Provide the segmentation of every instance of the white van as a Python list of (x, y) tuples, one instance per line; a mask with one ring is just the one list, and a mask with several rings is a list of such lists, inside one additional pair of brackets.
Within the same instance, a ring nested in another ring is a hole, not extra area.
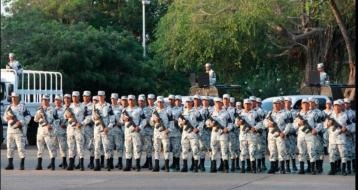
[(272, 109), (272, 102), (273, 98), (282, 97), (290, 97), (292, 100), (292, 105), (293, 109), (299, 110), (300, 108), (301, 103), (302, 99), (312, 97), (318, 99), (319, 103), (319, 109), (321, 110), (325, 109), (325, 104), (327, 99), (331, 99), (330, 100), (332, 99), (328, 97), (323, 95), (288, 95), (284, 96), (280, 96), (267, 98), (262, 101), (262, 105), (261, 106), (264, 110), (269, 111), (273, 110)]

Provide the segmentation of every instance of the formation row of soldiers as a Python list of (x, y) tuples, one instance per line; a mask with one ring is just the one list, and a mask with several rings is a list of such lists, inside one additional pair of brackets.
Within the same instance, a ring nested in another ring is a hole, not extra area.
[[(350, 109), (349, 99), (332, 101), (326, 100), (327, 108), (322, 111), (317, 108), (318, 100), (311, 98), (301, 100), (301, 110), (293, 110), (290, 97), (273, 98), (273, 110), (268, 113), (261, 108), (261, 99), (253, 96), (235, 104), (234, 99), (228, 94), (214, 98), (214, 106), (209, 106), (209, 97), (197, 95), (183, 98), (179, 95), (168, 95), (169, 104), (165, 105), (164, 96), (147, 95), (139, 95), (137, 100), (134, 95), (123, 96), (119, 98), (117, 93), (111, 93), (111, 103), (105, 102), (105, 91), (98, 91), (98, 95), (92, 97), (89, 91), (83, 91), (83, 102), (80, 102), (80, 94), (77, 90), (71, 94), (66, 94), (62, 97), (56, 95), (54, 106), (50, 106), (48, 95), (42, 96), (42, 104), (36, 113), (34, 119), (39, 125), (37, 133), (38, 161), (36, 169), (42, 170), (42, 157), (45, 145), (49, 151), (51, 161), (48, 168), (55, 170), (55, 160), (58, 149), (62, 160), (61, 167), (68, 170), (75, 169), (75, 156), (79, 157), (78, 169), (84, 170), (84, 162), (85, 150), (89, 152), (90, 160), (88, 167), (98, 172), (103, 167), (105, 159), (107, 170), (118, 168), (128, 172), (134, 168), (139, 171), (143, 168), (148, 168), (156, 172), (160, 171), (159, 162), (162, 153), (164, 157), (164, 165), (162, 169), (168, 172), (170, 168), (182, 172), (204, 170), (205, 155), (210, 152), (210, 159), (211, 163), (210, 172), (222, 171), (226, 172), (239, 170), (243, 173), (248, 172), (261, 172), (267, 169), (265, 163), (265, 155), (268, 147), (270, 166), (268, 173), (291, 173), (290, 160), (292, 165), (292, 169), (300, 174), (309, 173), (315, 174), (323, 172), (324, 147), (328, 147), (330, 168), (329, 174), (334, 174), (340, 171), (344, 175), (351, 173), (351, 167), (355, 171), (355, 112)], [(4, 120), (8, 122), (7, 149), (8, 165), (5, 169), (13, 169), (13, 157), (16, 144), (21, 160), (19, 169), (24, 170), (25, 150), (25, 139), (24, 132), (31, 118), (25, 106), (19, 103), (18, 94), (12, 93), (12, 104), (5, 109)], [(140, 166), (140, 157), (146, 155), (146, 161), (144, 165)], [(171, 151), (174, 160), (169, 168), (169, 159)], [(296, 148), (298, 152), (299, 170), (296, 166)], [(191, 153), (192, 167), (188, 168), (188, 160)], [(114, 166), (115, 151), (119, 162)], [(217, 169), (217, 160), (220, 160), (220, 165)], [(308, 168), (304, 170), (305, 160)], [(125, 166), (121, 165), (125, 157)], [(180, 169), (180, 157), (183, 161)], [(152, 157), (154, 151), (154, 167)]]

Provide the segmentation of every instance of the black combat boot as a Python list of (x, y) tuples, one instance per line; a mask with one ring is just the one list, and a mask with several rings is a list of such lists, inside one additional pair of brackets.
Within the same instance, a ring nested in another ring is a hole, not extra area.
[(113, 169), (114, 169), (113, 157), (111, 157), (110, 160), (110, 168)]
[(164, 163), (165, 169), (166, 170), (164, 171), (169, 172), (169, 159), (165, 159), (165, 165)]
[(348, 176), (350, 174), (352, 174), (351, 165), (351, 161), (347, 161), (347, 172)]
[(42, 170), (42, 158), (38, 158), (38, 162), (36, 168), (36, 170)]
[(237, 158), (236, 159), (236, 170), (240, 171), (238, 170), (242, 169), (240, 167), (240, 161), (239, 157)]
[(104, 160), (105, 156), (103, 154), (102, 156), (101, 154), (100, 159), (101, 168), (104, 168)]
[[(149, 167), (148, 164), (148, 157), (146, 157), (146, 161), (145, 162), (141, 167), (142, 168), (148, 168)], [(115, 166), (118, 167), (118, 164)]]
[(20, 170), (24, 170), (25, 169), (24, 166), (25, 158), (21, 158), (20, 165)]
[(229, 171), (234, 172), (235, 172), (235, 159), (231, 159), (231, 170)]
[(192, 160), (191, 165), (189, 169), (191, 171), (193, 171), (194, 163), (194, 157), (192, 157), (191, 162)]
[(80, 158), (78, 158), (78, 163), (75, 168), (76, 169), (80, 169)]
[(345, 176), (347, 175), (346, 170), (346, 163), (342, 163), (342, 166), (341, 173), (344, 177)]
[(67, 169), (68, 165), (67, 166), (67, 161), (66, 157), (62, 157), (62, 169)]
[(318, 174), (322, 173), (323, 172), (322, 163), (323, 165), (323, 160), (317, 160), (316, 163), (316, 170)]
[(92, 155), (90, 158), (90, 161), (88, 165), (88, 168), (93, 169), (94, 167), (94, 158)]
[(311, 173), (312, 175), (316, 175), (316, 169), (315, 162), (311, 162)]
[(297, 172), (297, 169), (295, 159), (292, 159), (292, 163), (293, 171), (296, 172)]
[(161, 168), (161, 170), (163, 170), (164, 172), (165, 168), (165, 166), (164, 164)]
[(194, 160), (193, 167), (193, 172), (196, 173), (198, 172), (198, 160)]
[(154, 168), (153, 167), (153, 172), (159, 172), (159, 160), (157, 159), (155, 159)]
[(201, 158), (200, 161), (200, 167), (199, 165), (201, 172), (205, 172), (205, 158)]
[(245, 161), (241, 161), (241, 173), (245, 173), (246, 172), (245, 167)]
[(114, 166), (120, 170), (123, 168), (122, 159), (122, 157), (118, 157), (118, 161), (116, 166)]
[(13, 162), (13, 158), (8, 158), (8, 166), (4, 169), (7, 170), (13, 170), (14, 169)]
[(268, 170), (267, 169), (265, 161), (265, 157), (263, 156), (261, 160), (262, 162), (262, 170), (264, 171)]
[(275, 165), (275, 172), (278, 172), (279, 170), (279, 162), (280, 161), (276, 160)]
[(305, 173), (304, 168), (304, 162), (302, 161), (298, 162), (300, 163), (300, 169), (298, 173), (299, 174), (304, 174)]
[(138, 173), (141, 169), (140, 163), (140, 159), (136, 159), (136, 170)]
[(223, 173), (229, 173), (229, 165), (228, 160), (224, 160)]
[(306, 173), (311, 173), (311, 164), (310, 160), (307, 160), (307, 168), (305, 172)]
[(55, 170), (55, 158), (51, 158), (51, 164), (50, 162), (51, 168), (51, 170)]
[(334, 162), (330, 162), (330, 166), (331, 168), (329, 172), (328, 171), (328, 175), (335, 175), (336, 171), (334, 170), (336, 170), (335, 163)]
[(220, 164), (218, 169), (216, 170), (219, 171), (223, 171), (223, 159), (220, 159)]
[(256, 159), (255, 161), (251, 161), (251, 163), (252, 173), (256, 173), (257, 172), (256, 169)]
[(188, 172), (187, 160), (185, 158), (183, 161), (183, 166), (181, 170), (181, 172)]
[(270, 169), (268, 171), (269, 174), (274, 174), (276, 171), (276, 167), (275, 166), (276, 162), (275, 161), (271, 161), (270, 164)]
[(69, 167), (68, 165), (67, 170), (73, 170), (74, 168), (74, 158), (69, 158)]
[(336, 161), (336, 170), (337, 172), (341, 172), (341, 159), (340, 159)]
[(148, 157), (148, 169), (151, 170), (153, 169), (152, 162), (152, 157)]
[(251, 172), (251, 163), (249, 159), (246, 159), (247, 166), (246, 170), (247, 172)]
[(84, 171), (84, 158), (80, 158), (80, 170), (83, 171)]
[(170, 169), (175, 169), (176, 161), (176, 157), (173, 157), (172, 164), (170, 165)]
[(285, 170), (285, 161), (280, 161), (280, 171), (279, 169), (280, 173), (281, 174), (285, 174), (286, 173)]
[(101, 170), (100, 159), (95, 159), (95, 164), (94, 171), (100, 171)]
[(216, 160), (211, 160), (211, 164), (210, 173), (216, 173), (217, 171)]
[(290, 160), (286, 160), (286, 173), (291, 173), (290, 166)]
[(176, 168), (175, 169), (176, 171), (180, 171), (180, 157), (177, 157), (176, 164)]
[(131, 171), (132, 168), (131, 164), (132, 158), (128, 159), (126, 159), (126, 165), (124, 169), (122, 170), (125, 171)]
[(258, 173), (262, 172), (262, 167), (261, 166), (262, 162), (261, 159), (258, 159), (257, 162), (257, 171)]
[(51, 169), (52, 168), (51, 163), (52, 162), (50, 162), (47, 167), (47, 169)]
[(354, 159), (352, 159), (352, 166), (354, 174), (356, 171), (355, 166), (356, 168), (356, 160)]

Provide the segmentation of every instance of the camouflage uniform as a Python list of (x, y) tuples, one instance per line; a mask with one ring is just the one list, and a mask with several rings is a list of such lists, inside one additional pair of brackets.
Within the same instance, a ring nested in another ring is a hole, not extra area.
[(110, 148), (112, 151), (111, 159), (112, 158), (114, 157), (114, 147), (115, 147), (118, 153), (118, 156), (119, 160), (123, 157), (124, 141), (124, 135), (122, 125), (120, 118), (122, 110), (122, 107), (118, 105), (111, 105), (112, 107), (114, 118), (114, 125), (112, 129), (110, 130), (109, 135), (109, 140), (112, 147)]
[[(65, 160), (66, 163), (66, 158), (68, 149), (67, 144), (66, 124), (66, 122), (64, 118), (64, 107), (62, 106), (60, 107), (54, 107), (54, 119), (55, 117), (54, 128), (55, 139), (56, 147), (58, 144), (60, 154), (63, 160), (63, 164), (62, 162), (63, 165)], [(62, 167), (65, 168), (67, 167), (67, 163)]]
[(15, 147), (17, 147), (19, 155), (21, 159), (21, 164), (20, 169), (24, 169), (25, 149), (25, 138), (23, 130), (26, 130), (23, 128), (14, 128), (15, 123), (13, 123), (13, 120), (7, 120), (8, 110), (10, 107), (17, 119), (21, 124), (23, 126), (27, 125), (30, 121), (31, 117), (25, 106), (26, 105), (20, 104), (17, 105), (9, 105), (5, 110), (5, 112), (3, 118), (5, 122), (7, 122), (8, 126), (7, 131), (7, 144), (6, 142), (7, 148), (7, 157), (9, 161), (9, 165), (5, 168), (8, 169), (13, 169), (13, 158), (15, 150)]
[[(305, 126), (299, 126), (298, 123), (297, 116), (293, 124), (293, 125), (297, 132), (297, 147), (299, 152), (298, 159), (300, 162), (300, 169), (299, 174), (303, 174), (304, 173), (303, 168), (304, 162), (306, 159), (308, 153), (309, 160), (307, 160), (308, 165), (308, 169), (307, 172), (311, 172), (311, 165), (315, 165), (316, 160), (320, 159), (319, 158), (319, 153), (317, 149), (317, 135), (313, 135), (312, 132), (307, 131), (307, 133), (303, 131), (304, 127)], [(313, 128), (318, 132), (322, 130), (323, 126), (318, 122), (316, 121), (319, 121), (319, 115), (315, 112), (311, 110), (305, 112), (302, 110), (297, 114), (303, 117), (307, 122), (311, 128)], [(315, 167), (312, 167), (312, 171), (314, 175), (315, 173)]]
[(147, 156), (146, 163), (143, 167), (147, 167), (150, 169), (152, 169), (152, 162), (153, 144), (153, 128), (149, 125), (149, 121), (153, 111), (156, 108), (154, 107), (147, 107), (149, 106), (145, 107), (142, 110), (145, 116), (146, 123), (147, 123), (143, 130), (140, 131), (142, 142), (142, 152), (146, 153), (146, 158)]
[(346, 138), (347, 156), (347, 169), (349, 175), (351, 172), (351, 163), (353, 163), (353, 170), (355, 170), (355, 136), (356, 138), (355, 131), (355, 111), (354, 111), (351, 109), (346, 109), (344, 112), (346, 113), (348, 118), (348, 122), (347, 123), (351, 126), (348, 126), (352, 129), (347, 132), (346, 133)]
[[(166, 129), (168, 129), (169, 127), (170, 122), (172, 119), (172, 113), (170, 112), (166, 109), (165, 108), (161, 109), (158, 106), (155, 111), (159, 114), (163, 126), (161, 126), (157, 123), (154, 123), (156, 115), (155, 117), (153, 113), (150, 121), (150, 125), (155, 128), (154, 129), (153, 138), (154, 147), (154, 151), (155, 163), (153, 171), (159, 171), (159, 162), (161, 147), (162, 144), (163, 148), (163, 152), (166, 165), (166, 170), (169, 171), (169, 150), (170, 146), (169, 135)], [(164, 100), (160, 98), (159, 100), (163, 101)], [(157, 102), (158, 100), (159, 96), (158, 98), (157, 96)], [(165, 128), (165, 129), (162, 129), (162, 127)]]
[[(225, 172), (228, 172), (228, 161), (229, 155), (228, 157), (229, 139), (229, 134), (227, 133), (223, 133), (223, 129), (213, 129), (211, 133), (210, 145), (212, 150), (211, 157), (212, 162), (211, 167), (211, 172), (216, 172), (216, 159), (218, 155), (219, 154), (220, 154), (219, 150), (221, 150), (221, 159), (223, 160), (224, 164)], [(211, 117), (217, 121), (223, 128), (227, 127), (229, 131), (232, 129), (231, 120), (229, 113), (226, 110), (223, 109), (219, 110), (215, 110), (211, 113)], [(206, 124), (207, 125), (211, 124), (210, 123), (207, 119)]]
[(200, 112), (201, 116), (203, 120), (202, 124), (199, 125), (199, 140), (200, 158), (200, 167), (202, 171), (205, 170), (204, 165), (205, 158), (207, 153), (211, 150), (210, 147), (210, 139), (211, 133), (210, 129), (206, 126), (205, 122), (211, 114), (213, 110), (213, 108), (211, 107), (206, 107), (202, 106)]
[[(37, 132), (37, 144), (38, 150), (37, 154), (38, 160), (38, 164), (36, 168), (38, 170), (42, 169), (42, 156), (44, 149), (45, 142), (49, 152), (49, 153), (51, 160), (54, 160), (57, 154), (55, 144), (54, 146), (55, 140), (55, 136), (53, 128), (51, 129), (50, 129), (46, 126), (51, 125), (49, 126), (54, 127), (53, 123), (54, 121), (54, 108), (50, 106), (46, 107), (42, 106), (36, 113), (34, 119), (35, 122), (39, 123), (39, 126)], [(43, 115), (41, 110), (39, 110), (43, 108), (44, 116)]]
[(293, 126), (293, 121), (295, 118), (298, 112), (296, 110), (293, 109), (289, 110), (285, 110), (287, 113), (289, 117), (288, 121), (289, 121), (287, 125), (289, 125), (289, 131), (286, 136), (286, 148), (287, 152), (286, 169), (287, 172), (290, 172), (290, 168), (289, 166), (290, 160), (291, 158), (294, 170), (295, 171), (296, 171), (295, 160), (296, 155), (297, 139), (297, 133), (294, 127)]
[[(103, 149), (105, 158), (107, 162), (107, 168), (109, 171), (112, 167), (113, 159), (111, 156), (113, 155), (112, 150), (113, 145), (112, 147), (109, 137), (110, 131), (112, 130), (115, 121), (113, 111), (111, 106), (109, 103), (105, 102), (101, 105), (98, 101), (98, 103), (94, 105), (94, 107), (92, 111), (92, 121), (95, 123), (94, 128), (94, 148), (95, 146), (94, 152), (96, 163), (95, 169), (96, 171), (100, 170), (99, 161), (101, 154), (101, 146)], [(95, 111), (98, 111), (99, 113), (104, 126), (103, 125), (103, 130), (101, 124), (95, 125), (99, 122), (95, 116)], [(108, 133), (105, 132), (106, 128), (108, 128)]]
[(169, 131), (170, 131), (169, 135), (170, 139), (170, 143), (171, 149), (173, 156), (173, 162), (175, 166), (172, 167), (176, 167), (174, 168), (179, 169), (179, 165), (181, 149), (181, 134), (178, 123), (178, 119), (179, 115), (183, 113), (183, 107), (179, 106), (181, 107), (174, 106), (171, 110), (173, 117), (173, 121), (174, 121), (172, 125), (170, 125)]
[(187, 162), (189, 151), (190, 148), (192, 151), (193, 156), (194, 160), (193, 169), (196, 173), (197, 172), (198, 166), (198, 161), (200, 156), (199, 147), (199, 142), (198, 133), (196, 133), (189, 128), (190, 124), (193, 128), (197, 128), (199, 123), (198, 121), (201, 116), (200, 117), (200, 112), (197, 111), (193, 108), (189, 110), (188, 108), (185, 108), (182, 115), (189, 123), (185, 125), (181, 119), (178, 120), (178, 124), (183, 128), (183, 131), (181, 140), (182, 152), (183, 166), (182, 171), (185, 172), (187, 171)]
[(84, 109), (84, 119), (83, 123), (84, 129), (84, 149), (86, 149), (88, 150), (90, 154), (90, 158), (93, 159), (94, 157), (94, 131), (92, 119), (91, 117), (92, 115), (93, 106), (94, 106), (92, 102), (90, 102), (86, 104), (83, 102), (82, 101), (82, 105)]
[[(137, 162), (140, 160), (141, 154), (141, 150), (142, 146), (141, 141), (141, 136), (139, 132), (134, 131), (134, 127), (139, 127), (142, 131), (146, 125), (146, 119), (144, 114), (141, 108), (137, 107), (127, 107), (123, 109), (121, 117), (122, 122), (124, 125), (124, 131), (125, 149), (126, 163), (126, 167), (123, 171), (129, 171), (132, 166), (132, 156)], [(129, 122), (124, 122), (124, 117), (123, 112), (125, 111), (128, 113), (131, 118), (133, 122), (132, 124)], [(138, 164), (140, 163), (137, 163), (137, 167), (139, 170)], [(132, 125), (134, 124), (135, 126)]]

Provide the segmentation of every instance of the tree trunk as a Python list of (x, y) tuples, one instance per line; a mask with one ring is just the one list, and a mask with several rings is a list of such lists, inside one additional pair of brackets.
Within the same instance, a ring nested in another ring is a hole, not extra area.
[[(345, 26), (341, 15), (334, 0), (330, 0), (329, 3), (331, 9), (333, 13), (340, 30), (345, 42), (348, 55), (349, 69), (349, 71), (348, 84), (355, 85), (355, 61), (354, 56), (355, 58), (354, 51), (354, 47), (352, 43), (348, 34), (347, 28)], [(344, 96), (347, 98), (354, 99), (355, 97), (355, 90), (354, 88), (350, 88), (345, 90)]]

